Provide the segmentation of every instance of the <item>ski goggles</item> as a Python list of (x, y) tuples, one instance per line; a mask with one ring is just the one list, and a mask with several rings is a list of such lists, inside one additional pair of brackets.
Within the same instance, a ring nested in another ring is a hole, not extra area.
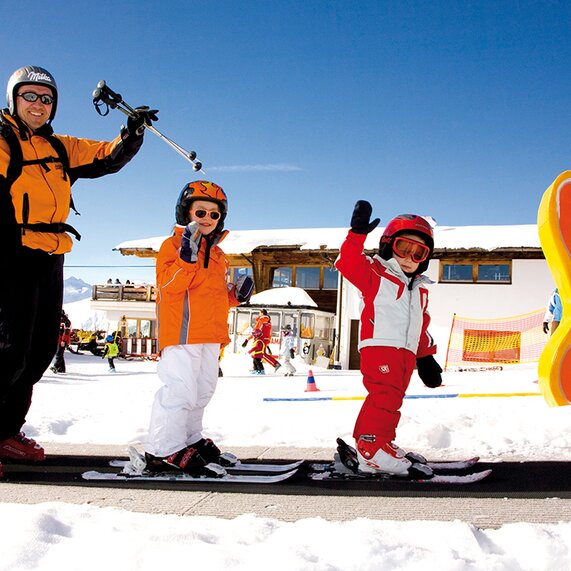
[(413, 262), (420, 263), (426, 260), (430, 254), (430, 248), (424, 244), (421, 243), (414, 240), (403, 237), (397, 237), (394, 241), (392, 245), (393, 252), (400, 258), (405, 258), (410, 257)]
[(221, 216), (220, 212), (216, 211), (210, 211), (199, 209), (200, 210), (195, 210), (193, 211), (195, 216), (200, 219), (204, 218), (208, 215), (212, 220), (218, 220)]
[(52, 95), (44, 94), (40, 95), (34, 92), (25, 92), (17, 95), (17, 97), (22, 97), (26, 101), (31, 103), (35, 102), (39, 99), (42, 104), (47, 105), (52, 105), (55, 99)]

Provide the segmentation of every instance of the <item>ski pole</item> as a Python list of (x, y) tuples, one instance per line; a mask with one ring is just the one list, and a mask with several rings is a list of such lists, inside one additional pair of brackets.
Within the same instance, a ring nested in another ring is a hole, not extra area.
[[(117, 109), (129, 117), (137, 119), (139, 116), (138, 112), (124, 101), (121, 95), (115, 92), (108, 86), (104, 80), (101, 80), (93, 92), (93, 103), (97, 111), (101, 116), (105, 116), (109, 113), (109, 109)], [(144, 128), (150, 131), (162, 140), (180, 155), (191, 163), (195, 172), (201, 171), (205, 174), (202, 168), (202, 163), (197, 158), (197, 153), (194, 151), (188, 151), (166, 136), (153, 126), (143, 123)], [(106, 108), (104, 112), (100, 110), (105, 104)]]

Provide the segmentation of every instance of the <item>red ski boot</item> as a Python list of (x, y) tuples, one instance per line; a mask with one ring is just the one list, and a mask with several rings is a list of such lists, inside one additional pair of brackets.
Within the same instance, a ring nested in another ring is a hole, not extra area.
[(0, 441), (0, 460), (10, 459), (11, 460), (18, 460), (26, 462), (37, 462), (45, 460), (45, 450), (34, 440), (25, 436), (24, 432), (19, 432), (17, 435)]

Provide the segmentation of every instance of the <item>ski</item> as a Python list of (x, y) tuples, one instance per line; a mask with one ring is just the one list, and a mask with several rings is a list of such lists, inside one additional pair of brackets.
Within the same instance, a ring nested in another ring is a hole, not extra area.
[(327, 464), (311, 464), (308, 476), (311, 480), (318, 481), (367, 481), (381, 483), (385, 481), (406, 482), (417, 484), (443, 484), (462, 485), (475, 483), (483, 480), (491, 475), (492, 471), (491, 469), (461, 475), (451, 474), (443, 474), (437, 473), (430, 478), (422, 479), (417, 479), (409, 477), (396, 476), (388, 474), (375, 474), (355, 473), (348, 470), (344, 471), (340, 471), (335, 463)]
[[(89, 471), (83, 473), (82, 478), (86, 480), (107, 480), (172, 481), (180, 481), (187, 482), (191, 481), (208, 482), (271, 484), (284, 481), (294, 475), (303, 461), (299, 461), (285, 465), (248, 464), (242, 465), (234, 455), (224, 453), (221, 457), (228, 466), (211, 463), (204, 467), (203, 473), (195, 474), (187, 474), (180, 472), (172, 472), (168, 471), (157, 473), (151, 473), (147, 471), (145, 457), (133, 447), (128, 447), (129, 461), (113, 461), (109, 463), (114, 467), (121, 467), (123, 471), (111, 473), (107, 472)], [(247, 467), (242, 471), (243, 466)], [(247, 472), (257, 472), (255, 474)]]
[[(286, 464), (268, 463), (245, 463), (239, 460), (236, 464), (229, 466), (223, 466), (227, 472), (237, 474), (246, 473), (277, 474), (287, 472), (298, 469), (303, 464), (304, 460), (300, 460)], [(129, 460), (111, 460), (108, 464), (112, 467), (119, 468), (123, 468), (128, 464)]]
[[(387, 474), (371, 474), (359, 472), (357, 454), (356, 450), (342, 439), (337, 437), (337, 452), (334, 456), (334, 461), (327, 464), (312, 464), (310, 469), (309, 478), (316, 480), (374, 480), (379, 481), (386, 480), (407, 481), (423, 483), (465, 484), (477, 482), (487, 478), (493, 470), (486, 470), (478, 472), (472, 472), (465, 474), (448, 474), (445, 472), (461, 472), (466, 471), (475, 466), (479, 460), (477, 456), (460, 461), (438, 462), (429, 462), (423, 457), (416, 453), (410, 453), (406, 456), (416, 467), (414, 476), (398, 476)], [(423, 478), (421, 472), (433, 472), (432, 476)]]
[(82, 473), (82, 479), (92, 481), (142, 481), (183, 482), (237, 484), (272, 484), (282, 482), (296, 474), (297, 470), (290, 470), (292, 471), (275, 474), (234, 474), (226, 473), (216, 477), (204, 475), (192, 475), (174, 472), (170, 473), (148, 474), (144, 473), (133, 475), (121, 472), (117, 473), (90, 471)]

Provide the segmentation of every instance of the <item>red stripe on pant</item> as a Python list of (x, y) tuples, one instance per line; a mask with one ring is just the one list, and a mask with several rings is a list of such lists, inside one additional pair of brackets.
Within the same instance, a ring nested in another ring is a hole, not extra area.
[(357, 418), (353, 434), (356, 440), (363, 434), (371, 434), (376, 436), (379, 443), (391, 442), (395, 439), (396, 431), (400, 418), (400, 409), (416, 363), (416, 356), (409, 350), (390, 347), (373, 346), (360, 349), (360, 369), (363, 376), (363, 383), (369, 394), (366, 398)]

